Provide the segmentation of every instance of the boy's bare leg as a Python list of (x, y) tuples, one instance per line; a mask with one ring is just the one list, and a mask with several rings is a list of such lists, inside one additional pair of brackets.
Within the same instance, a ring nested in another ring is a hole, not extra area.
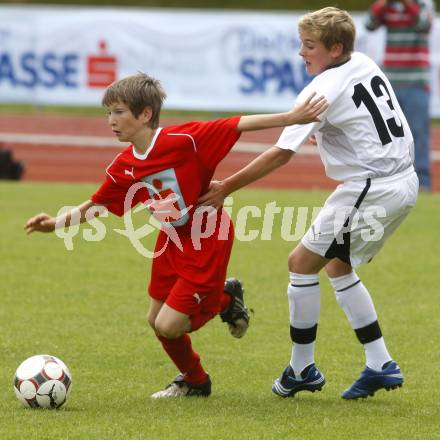
[(155, 328), (159, 335), (168, 339), (176, 339), (191, 331), (191, 322), (189, 316), (174, 309), (170, 307), (165, 303), (164, 303), (156, 317), (155, 322)]
[(192, 348), (191, 338), (188, 333), (191, 329), (191, 322), (189, 316), (173, 309), (166, 304), (152, 298), (150, 306), (148, 317), (149, 322), (152, 326), (165, 351), (181, 373), (175, 378), (173, 382), (164, 389), (152, 395), (153, 398), (177, 397), (186, 396), (208, 396), (211, 392), (211, 382), (209, 376), (203, 368), (200, 361), (200, 356)]
[(155, 330), (155, 324), (156, 318), (160, 311), (164, 303), (164, 302), (151, 298), (150, 297), (150, 302), (149, 309), (147, 315), (147, 319), (150, 326)]

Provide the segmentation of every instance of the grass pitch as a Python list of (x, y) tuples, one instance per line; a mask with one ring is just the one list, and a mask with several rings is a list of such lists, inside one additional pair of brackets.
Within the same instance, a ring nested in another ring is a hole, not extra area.
[[(290, 358), (289, 326), (286, 293), (287, 278), (286, 258), (295, 243), (280, 239), (280, 221), (275, 222), (272, 239), (235, 243), (229, 273), (245, 280), (247, 305), (255, 311), (248, 334), (241, 340), (233, 339), (218, 318), (193, 335), (193, 342), (213, 380), (213, 395), (207, 399), (151, 401), (149, 395), (166, 385), (177, 373), (146, 324), (147, 297), (146, 290), (151, 262), (137, 253), (126, 238), (113, 231), (124, 227), (122, 220), (115, 217), (104, 218), (107, 234), (102, 242), (85, 241), (79, 235), (73, 238), (73, 251), (67, 251), (62, 240), (54, 235), (34, 234), (27, 237), (21, 229), (27, 218), (41, 211), (56, 213), (61, 206), (81, 202), (95, 190), (95, 185), (12, 184), (0, 182), (0, 293), (0, 439), (5, 439), (233, 439), (417, 439), (440, 438), (438, 429), (439, 409), (437, 396), (440, 384), (437, 368), (440, 358), (436, 343), (439, 325), (438, 291), (440, 282), (439, 232), (440, 196), (421, 194), (417, 207), (371, 264), (357, 270), (373, 296), (389, 350), (401, 366), (405, 376), (405, 387), (389, 393), (382, 391), (364, 401), (346, 402), (339, 395), (359, 375), (364, 363), (363, 351), (335, 300), (327, 278), (322, 276), (322, 308), (317, 345), (317, 363), (328, 382), (321, 393), (301, 393), (290, 399), (280, 399), (270, 392), (271, 381), (280, 374)], [(12, 387), (12, 377), (17, 367), (26, 357), (41, 353), (53, 354), (66, 362), (73, 373), (73, 391), (67, 404), (58, 411), (24, 409), (15, 398)], [(243, 205), (262, 207), (276, 199), (278, 206), (321, 206), (327, 194), (318, 192), (243, 190), (234, 198), (233, 215)], [(261, 228), (262, 218), (248, 222), (248, 230)], [(145, 245), (150, 246), (154, 239), (152, 233)]]

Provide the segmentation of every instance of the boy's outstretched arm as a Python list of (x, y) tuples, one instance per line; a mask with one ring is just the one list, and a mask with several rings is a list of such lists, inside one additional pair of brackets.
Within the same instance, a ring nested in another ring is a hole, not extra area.
[(322, 96), (315, 98), (316, 94), (315, 92), (309, 96), (305, 102), (297, 105), (292, 110), (283, 113), (265, 114), (242, 116), (237, 126), (237, 130), (241, 132), (248, 131), (258, 130), (276, 127), (283, 127), (298, 124), (304, 124), (321, 121), (317, 117), (328, 108), (328, 104), (325, 98)]
[(294, 153), (294, 151), (282, 149), (277, 147), (273, 147), (260, 155), (238, 172), (227, 178), (222, 181), (212, 181), (207, 192), (200, 197), (197, 203), (200, 206), (211, 206), (218, 209), (222, 206), (224, 200), (229, 194), (261, 178), (288, 162)]
[[(200, 206), (211, 206), (219, 209), (222, 205), (224, 200), (229, 194), (265, 176), (274, 170), (287, 163), (294, 153), (294, 151), (277, 147), (273, 147), (260, 155), (238, 172), (222, 181), (212, 181), (207, 192), (199, 198), (197, 204)], [(307, 124), (321, 121), (318, 116), (328, 109), (328, 101), (322, 96), (315, 98), (316, 93), (312, 93), (303, 103), (299, 104), (288, 112), (275, 114), (245, 116), (241, 117), (237, 127), (237, 131), (248, 131), (276, 127), (281, 127), (299, 124)]]
[[(70, 226), (78, 223), (82, 223), (91, 219), (103, 213), (106, 209), (104, 206), (96, 204), (89, 199), (63, 215), (55, 218), (45, 213), (41, 213), (29, 219), (24, 226), (26, 233), (29, 234), (35, 231), (42, 232), (52, 232), (56, 229)], [(97, 208), (93, 210), (89, 209), (93, 207)]]

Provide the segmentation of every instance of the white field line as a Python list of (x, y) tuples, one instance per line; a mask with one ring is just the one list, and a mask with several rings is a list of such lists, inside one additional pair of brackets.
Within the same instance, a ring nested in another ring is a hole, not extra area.
[[(87, 147), (107, 148), (112, 147), (122, 148), (129, 145), (126, 143), (122, 143), (113, 137), (95, 136), (62, 135), (44, 134), (27, 134), (2, 132), (0, 135), (0, 142), (6, 143), (19, 143), (23, 144), (52, 146), (63, 147), (78, 147), (82, 148)], [(232, 149), (237, 152), (262, 153), (274, 144), (239, 141)], [(318, 152), (317, 147), (309, 145), (304, 145), (297, 154), (306, 155), (317, 156)], [(431, 161), (440, 161), (440, 151), (431, 151)]]

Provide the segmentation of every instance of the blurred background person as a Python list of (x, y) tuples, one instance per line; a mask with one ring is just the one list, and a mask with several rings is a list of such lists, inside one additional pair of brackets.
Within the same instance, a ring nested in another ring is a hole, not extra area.
[(386, 44), (383, 67), (391, 83), (410, 126), (415, 141), (415, 163), (416, 171), (420, 181), (420, 190), (425, 191), (431, 191), (430, 154), (430, 118), (429, 114), (430, 82), (429, 35), (434, 14), (434, 8), (432, 0), (377, 0), (371, 5), (365, 28), (372, 31), (383, 25), (386, 29)]

